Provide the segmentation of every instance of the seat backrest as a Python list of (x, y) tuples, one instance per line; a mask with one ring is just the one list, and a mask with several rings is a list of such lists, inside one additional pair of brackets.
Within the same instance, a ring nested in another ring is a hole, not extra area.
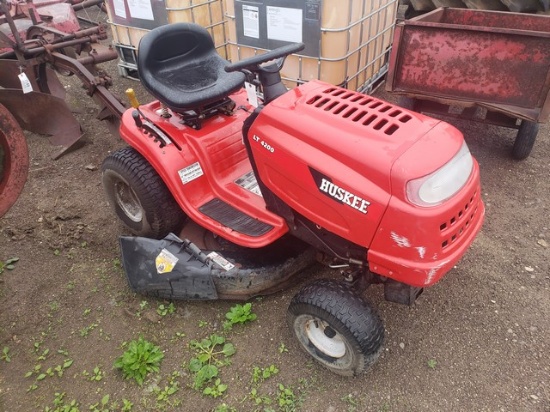
[(144, 70), (155, 71), (168, 63), (185, 59), (196, 59), (214, 49), (214, 44), (207, 30), (200, 26), (187, 23), (176, 23), (156, 28), (143, 37), (139, 45), (138, 70)]
[(141, 39), (138, 50), (138, 72), (143, 85), (154, 96), (173, 110), (180, 111), (194, 108), (206, 105), (221, 99), (242, 87), (245, 76), (241, 73), (226, 73), (223, 68), (229, 63), (218, 55), (211, 37), (207, 30), (197, 24), (187, 23), (176, 23), (155, 28)]

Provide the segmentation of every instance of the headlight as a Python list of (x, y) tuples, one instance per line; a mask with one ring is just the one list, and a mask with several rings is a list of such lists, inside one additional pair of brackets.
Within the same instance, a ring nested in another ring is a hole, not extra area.
[(455, 156), (445, 165), (431, 174), (408, 182), (406, 188), (408, 200), (415, 205), (428, 207), (440, 204), (451, 197), (463, 187), (469, 178), (473, 168), (473, 159), (465, 142)]

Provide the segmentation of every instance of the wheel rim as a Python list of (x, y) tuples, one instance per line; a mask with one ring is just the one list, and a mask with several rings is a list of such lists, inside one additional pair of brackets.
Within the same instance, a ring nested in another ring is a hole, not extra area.
[(117, 204), (125, 214), (128, 218), (135, 222), (141, 222), (143, 218), (143, 214), (142, 207), (139, 201), (137, 196), (134, 191), (129, 185), (122, 181), (117, 181), (114, 185), (115, 200)]
[[(348, 339), (322, 318), (309, 314), (301, 314), (296, 317), (293, 322), (293, 327), (295, 335), (305, 351), (311, 355), (315, 360), (328, 367), (333, 371), (337, 373), (348, 376), (353, 372), (348, 373), (350, 369), (356, 360), (356, 355), (350, 346)], [(326, 336), (327, 329), (330, 336)]]
[(343, 337), (331, 327), (328, 323), (316, 318), (311, 318), (305, 322), (306, 335), (310, 343), (316, 347), (319, 351), (328, 356), (336, 359), (344, 357), (346, 353), (346, 346)]

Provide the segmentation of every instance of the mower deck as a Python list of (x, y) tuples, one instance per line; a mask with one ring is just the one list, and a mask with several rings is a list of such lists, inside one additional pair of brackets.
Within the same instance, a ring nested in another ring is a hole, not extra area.
[(304, 243), (292, 237), (284, 237), (270, 246), (258, 249), (243, 248), (220, 239), (190, 221), (178, 236), (170, 234), (161, 240), (139, 237), (124, 236), (120, 238), (123, 265), (129, 285), (135, 292), (150, 296), (169, 299), (210, 300), (218, 299), (237, 300), (245, 300), (256, 296), (274, 293), (285, 289), (294, 277), (316, 262), (316, 251)]

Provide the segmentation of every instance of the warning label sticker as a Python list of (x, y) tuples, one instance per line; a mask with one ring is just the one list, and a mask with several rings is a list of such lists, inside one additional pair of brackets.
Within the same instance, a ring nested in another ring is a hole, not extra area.
[(228, 271), (234, 268), (234, 265), (230, 262), (217, 253), (216, 252), (212, 252), (207, 255), (210, 259), (211, 259), (217, 264), (225, 270)]
[(204, 173), (199, 163), (197, 162), (189, 166), (178, 171), (178, 173), (183, 184), (186, 184), (204, 175)]
[(262, 196), (261, 192), (254, 174), (253, 171), (251, 171), (237, 179), (235, 182), (237, 185), (259, 196)]
[(163, 249), (155, 259), (155, 264), (158, 274), (168, 273), (172, 271), (179, 259), (174, 255), (166, 249)]

